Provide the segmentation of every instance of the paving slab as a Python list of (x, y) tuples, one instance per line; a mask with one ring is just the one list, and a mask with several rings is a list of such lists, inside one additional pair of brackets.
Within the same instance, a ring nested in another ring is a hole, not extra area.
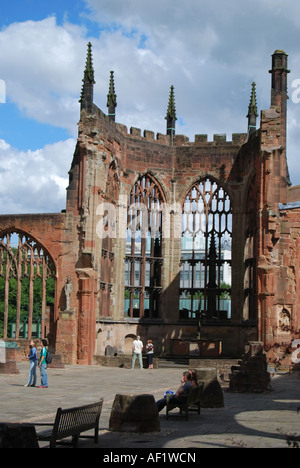
[[(0, 422), (19, 422), (28, 423), (53, 421), (58, 407), (64, 408), (82, 405), (104, 398), (104, 404), (100, 420), (99, 442), (95, 445), (92, 440), (79, 439), (79, 448), (110, 449), (142, 449), (181, 450), (207, 448), (287, 448), (286, 435), (300, 434), (300, 377), (298, 373), (276, 375), (272, 378), (270, 391), (258, 394), (232, 393), (224, 386), (224, 408), (210, 409), (202, 409), (200, 416), (192, 412), (187, 422), (175, 409), (167, 422), (164, 410), (160, 413), (161, 431), (156, 433), (118, 433), (109, 431), (109, 420), (111, 408), (116, 394), (152, 394), (157, 399), (161, 398), (166, 390), (178, 388), (183, 369), (169, 368), (147, 370), (104, 367), (98, 365), (88, 366), (68, 366), (58, 369), (48, 369), (49, 388), (25, 387), (29, 369), (27, 363), (17, 363), (20, 374), (0, 375)], [(47, 447), (47, 443), (41, 443), (40, 447)]]

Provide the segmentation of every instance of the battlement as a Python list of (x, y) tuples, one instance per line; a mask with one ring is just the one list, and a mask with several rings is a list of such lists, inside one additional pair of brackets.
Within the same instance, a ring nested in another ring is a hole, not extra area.
[[(227, 141), (227, 137), (226, 134), (213, 134), (213, 141), (208, 141), (208, 134), (196, 134), (194, 142), (190, 142), (188, 137), (184, 135), (173, 135), (173, 146), (200, 145), (241, 145), (245, 143), (247, 139), (247, 133), (233, 133), (231, 140)], [(126, 126), (122, 124), (115, 124), (122, 132), (124, 134), (131, 136), (135, 138), (142, 139), (149, 141), (156, 141), (162, 144), (171, 145), (171, 136), (160, 133), (157, 133), (155, 139), (155, 132), (148, 130), (144, 130), (143, 135), (140, 128), (131, 127), (129, 133)]]
[(177, 147), (184, 146), (214, 146), (218, 145), (239, 146), (243, 145), (247, 140), (247, 133), (232, 133), (231, 140), (227, 140), (227, 134), (213, 134), (213, 141), (208, 141), (208, 134), (196, 134), (194, 142), (190, 142), (189, 137), (182, 135), (173, 135), (173, 136), (155, 132), (150, 130), (144, 130), (142, 134), (142, 129), (131, 126), (129, 132), (126, 125), (112, 121), (105, 113), (94, 104), (93, 105), (93, 110), (92, 114), (88, 114), (85, 110), (81, 111), (81, 121), (85, 115), (94, 127), (96, 123), (93, 118), (98, 117), (108, 123), (125, 136), (150, 142), (157, 143), (168, 146), (173, 146)]

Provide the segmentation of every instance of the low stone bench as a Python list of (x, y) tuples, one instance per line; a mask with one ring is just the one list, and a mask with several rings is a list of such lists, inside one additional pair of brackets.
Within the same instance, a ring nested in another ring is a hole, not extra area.
[(217, 368), (195, 368), (196, 373), (197, 381), (200, 385), (201, 381), (204, 384), (201, 401), (201, 408), (217, 408), (224, 407), (224, 398), (223, 391), (219, 382), (217, 378)]
[(16, 374), (20, 372), (16, 365), (16, 363), (21, 361), (21, 351), (19, 347), (16, 342), (7, 342), (3, 340), (0, 340), (0, 374)]
[[(98, 356), (98, 355), (93, 357), (95, 364), (100, 365), (104, 367), (117, 367), (121, 368), (130, 369), (131, 365), (132, 357), (127, 355), (123, 355), (116, 355), (110, 356), (111, 355)], [(153, 368), (155, 369), (159, 367), (159, 359), (155, 357), (153, 360)], [(148, 368), (147, 361), (147, 357), (143, 355), (143, 368)], [(135, 363), (135, 369), (139, 369), (139, 364), (137, 359)]]
[(0, 361), (0, 374), (16, 374), (20, 373), (19, 369), (18, 369), (15, 361), (7, 361), (9, 362), (1, 363)]
[(109, 423), (109, 431), (126, 432), (138, 432), (143, 433), (160, 431), (160, 422), (158, 410), (155, 403), (154, 396), (149, 394), (133, 395), (116, 394), (112, 408)]
[(36, 431), (34, 425), (25, 424), (17, 423), (0, 423), (0, 448), (11, 448), (15, 449), (20, 448), (39, 448)]

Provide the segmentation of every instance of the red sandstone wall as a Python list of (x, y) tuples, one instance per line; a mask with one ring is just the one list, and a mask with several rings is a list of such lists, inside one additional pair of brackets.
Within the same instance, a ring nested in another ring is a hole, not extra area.
[[(193, 144), (186, 137), (179, 135), (175, 136), (173, 148), (168, 136), (158, 135), (156, 141), (152, 132), (146, 131), (142, 137), (139, 129), (132, 129), (128, 135), (126, 127), (113, 123), (101, 115), (90, 117), (82, 113), (79, 129), (79, 136), (70, 173), (70, 182), (67, 191), (66, 213), (41, 215), (0, 216), (1, 230), (20, 230), (37, 239), (49, 252), (57, 266), (57, 289), (55, 315), (57, 327), (56, 352), (63, 355), (64, 362), (75, 363), (91, 363), (96, 339), (96, 317), (99, 309), (102, 241), (96, 234), (96, 228), (99, 218), (97, 207), (104, 201), (111, 200), (107, 197), (109, 165), (115, 163), (119, 194), (126, 206), (130, 191), (138, 177), (148, 172), (160, 183), (167, 203), (182, 202), (191, 185), (200, 178), (210, 176), (220, 183), (230, 195), (234, 212), (232, 269), (233, 273), (232, 296), (232, 323), (236, 328), (231, 334), (227, 333), (225, 343), (231, 351), (242, 351), (247, 337), (247, 329), (239, 330), (243, 320), (244, 292), (244, 255), (248, 188), (254, 174), (256, 179), (258, 234), (257, 249), (258, 269), (258, 337), (274, 350), (274, 343), (278, 336), (275, 332), (281, 307), (289, 307), (292, 311), (293, 328), (299, 326), (297, 290), (299, 286), (299, 259), (298, 250), (299, 244), (298, 211), (279, 213), (278, 202), (284, 203), (287, 199), (287, 184), (282, 175), (286, 168), (285, 154), (280, 148), (278, 134), (281, 125), (279, 114), (273, 109), (262, 113), (261, 131), (254, 133), (246, 144), (244, 135), (233, 135), (232, 141), (228, 141), (222, 136), (215, 136), (213, 142), (207, 142), (206, 135), (197, 135)], [(164, 272), (163, 317), (167, 323), (176, 323), (178, 318), (178, 291), (180, 252), (180, 242), (169, 239), (164, 242), (165, 256)], [(115, 285), (110, 304), (110, 319), (117, 321), (123, 319), (123, 298), (125, 241), (117, 238), (113, 245), (115, 258), (110, 281)], [(65, 310), (64, 286), (67, 278), (71, 279), (73, 289), (70, 299), (70, 310)], [(253, 325), (248, 331), (253, 340)]]
[[(100, 254), (103, 242), (95, 236), (95, 227), (99, 219), (94, 208), (109, 199), (106, 192), (110, 164), (114, 161), (117, 169), (119, 192), (122, 202), (126, 205), (131, 188), (140, 176), (149, 172), (161, 186), (167, 203), (182, 203), (191, 185), (202, 177), (210, 176), (220, 183), (230, 195), (234, 212), (233, 293), (233, 322), (239, 327), (242, 320), (244, 295), (243, 284), (244, 252), (245, 239), (242, 234), (245, 230), (245, 221), (244, 216), (248, 186), (255, 169), (259, 139), (257, 134), (244, 146), (246, 135), (235, 134), (229, 142), (223, 135), (214, 136), (213, 142), (207, 142), (207, 135), (197, 135), (194, 143), (190, 143), (186, 137), (176, 134), (173, 148), (167, 135), (159, 135), (154, 140), (154, 133), (146, 131), (142, 137), (140, 129), (132, 129), (128, 134), (126, 127), (113, 123), (103, 116), (86, 116), (83, 111), (79, 127), (79, 139), (72, 169), (72, 180), (68, 189), (67, 212), (72, 212), (77, 223), (82, 224), (82, 211), (79, 204), (85, 201), (85, 210), (89, 214), (79, 250), (90, 252), (93, 258), (93, 267), (97, 271), (97, 294), (96, 307), (99, 311), (101, 261)], [(162, 314), (166, 323), (176, 323), (179, 315), (178, 306), (179, 269), (180, 257), (180, 241), (167, 239), (164, 243), (164, 289), (162, 301)], [(123, 299), (125, 242), (117, 238), (114, 244), (115, 261), (111, 281), (114, 285), (110, 307), (110, 317), (114, 320), (123, 320)], [(94, 326), (91, 320), (85, 330), (87, 321), (83, 322), (78, 316), (78, 324), (81, 323), (78, 338), (82, 349), (87, 349), (86, 337), (93, 334)], [(247, 334), (237, 331), (236, 336), (226, 337), (226, 346), (232, 350), (243, 349), (243, 342), (247, 340)], [(251, 326), (251, 337), (254, 330)]]

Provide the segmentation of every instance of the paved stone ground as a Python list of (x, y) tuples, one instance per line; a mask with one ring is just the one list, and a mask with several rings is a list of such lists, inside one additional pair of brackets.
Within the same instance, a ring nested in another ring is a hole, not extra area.
[(166, 389), (177, 389), (183, 368), (169, 368), (149, 370), (114, 368), (95, 366), (67, 366), (63, 369), (48, 369), (49, 385), (48, 389), (25, 388), (29, 368), (27, 363), (18, 363), (20, 374), (0, 375), (0, 422), (43, 422), (53, 420), (58, 407), (69, 407), (86, 404), (104, 397), (104, 405), (100, 420), (100, 433), (99, 442), (96, 446), (92, 440), (80, 439), (78, 448), (126, 449), (130, 448), (157, 449), (186, 449), (235, 447), (258, 448), (287, 448), (286, 434), (300, 434), (300, 416), (297, 412), (300, 407), (300, 373), (276, 375), (272, 378), (270, 391), (262, 394), (243, 394), (231, 393), (224, 387), (225, 407), (220, 409), (202, 409), (200, 416), (193, 412), (187, 422), (175, 409), (168, 422), (164, 412), (160, 412), (161, 432), (152, 434), (112, 433), (108, 431), (110, 411), (116, 393), (130, 394), (145, 393), (153, 394), (156, 399), (161, 398)]

